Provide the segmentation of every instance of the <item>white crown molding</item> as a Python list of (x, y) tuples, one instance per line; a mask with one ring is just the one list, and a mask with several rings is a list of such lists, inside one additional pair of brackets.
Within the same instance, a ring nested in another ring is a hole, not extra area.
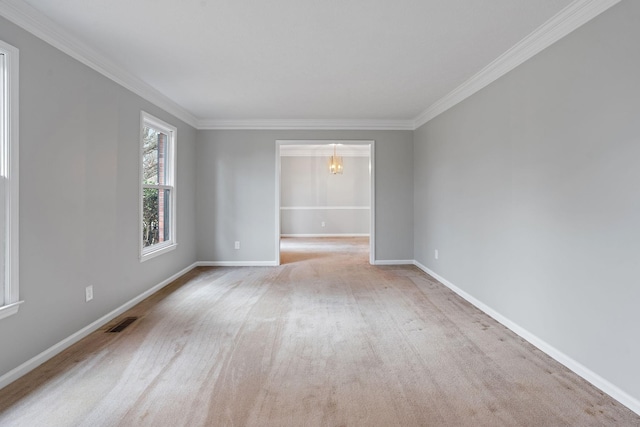
[(289, 120), (266, 119), (264, 120), (200, 120), (198, 123), (198, 129), (212, 130), (414, 130), (414, 120), (297, 120), (293, 119)]
[(485, 87), (565, 36), (616, 4), (622, 0), (575, 0), (570, 4), (529, 35), (519, 42), (454, 90), (436, 102), (415, 118), (413, 128), (416, 129)]
[(13, 0), (0, 1), (0, 15), (75, 59), (164, 110), (182, 120), (193, 127), (197, 126), (198, 119), (182, 107), (146, 83), (126, 71), (75, 37), (25, 2)]

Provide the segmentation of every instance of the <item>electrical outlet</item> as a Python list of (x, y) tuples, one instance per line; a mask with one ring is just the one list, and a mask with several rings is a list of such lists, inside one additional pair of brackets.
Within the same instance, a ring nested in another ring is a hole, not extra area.
[(325, 225), (325, 221), (322, 221), (321, 223), (321, 227), (325, 227), (326, 223)]
[(241, 249), (240, 248), (240, 241), (235, 241), (234, 249), (235, 248), (237, 250)]
[(434, 257), (437, 261), (439, 258), (439, 252), (437, 248), (434, 252)]
[(87, 286), (85, 289), (85, 297), (87, 303), (93, 299), (93, 286)]

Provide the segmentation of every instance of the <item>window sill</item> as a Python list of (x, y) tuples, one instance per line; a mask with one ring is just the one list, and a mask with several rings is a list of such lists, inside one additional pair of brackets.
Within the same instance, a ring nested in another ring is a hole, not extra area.
[(177, 243), (173, 243), (166, 245), (156, 245), (159, 247), (148, 248), (144, 251), (142, 253), (140, 257), (140, 262), (143, 262), (173, 250), (177, 248)]
[(19, 302), (8, 304), (4, 306), (0, 307), (0, 319), (8, 317), (17, 313), (19, 309), (19, 306), (25, 301), (19, 301)]

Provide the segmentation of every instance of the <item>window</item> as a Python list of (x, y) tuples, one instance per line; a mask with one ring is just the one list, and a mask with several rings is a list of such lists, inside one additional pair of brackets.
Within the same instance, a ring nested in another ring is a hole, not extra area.
[(18, 284), (19, 265), (18, 258), (18, 115), (18, 49), (0, 41), (0, 243), (0, 298), (0, 319), (16, 313), (22, 301), (19, 301)]
[(141, 193), (140, 197), (141, 237), (141, 262), (176, 248), (175, 217), (176, 196), (175, 185), (175, 150), (176, 128), (142, 111), (141, 116)]

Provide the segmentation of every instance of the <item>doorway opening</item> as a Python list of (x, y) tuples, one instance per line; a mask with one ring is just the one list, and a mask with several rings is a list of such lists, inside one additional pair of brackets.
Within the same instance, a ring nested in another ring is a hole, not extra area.
[[(281, 250), (294, 244), (317, 246), (325, 243), (328, 251), (340, 245), (340, 240), (363, 247), (363, 243), (368, 247), (369, 263), (373, 265), (375, 258), (375, 160), (374, 140), (277, 140), (276, 145), (276, 231), (275, 235), (276, 265), (281, 263)], [(335, 159), (338, 155), (342, 170), (335, 174)]]

